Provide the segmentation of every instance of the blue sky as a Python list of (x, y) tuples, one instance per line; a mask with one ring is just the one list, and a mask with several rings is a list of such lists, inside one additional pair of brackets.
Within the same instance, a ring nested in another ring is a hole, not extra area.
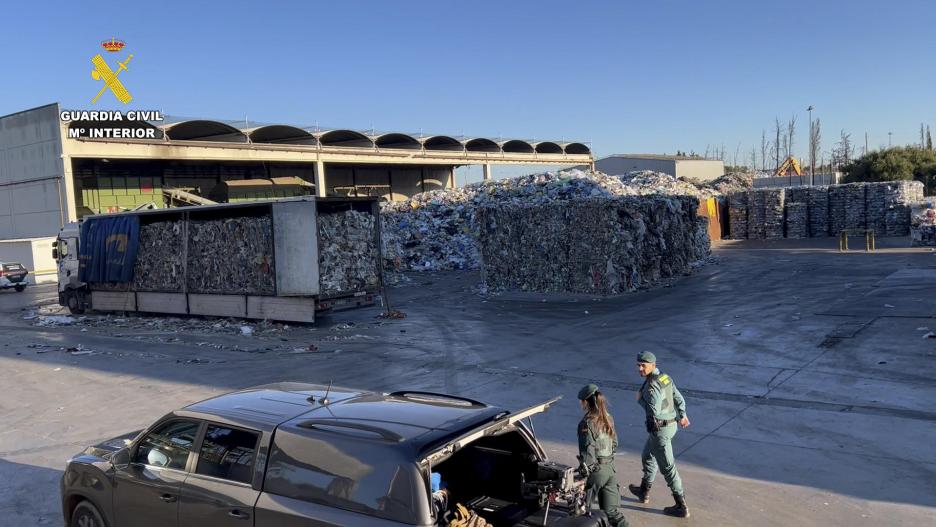
[(805, 156), (810, 103), (823, 126), (823, 150), (829, 150), (843, 128), (861, 143), (867, 130), (872, 148), (885, 144), (890, 130), (895, 144), (917, 141), (921, 121), (936, 127), (936, 40), (933, 36), (936, 4), (921, 1), (761, 2), (502, 1), (444, 2), (436, 1), (376, 2), (80, 2), (6, 3), (0, 45), (5, 73), (0, 115), (56, 101), (69, 108), (88, 108), (99, 83), (90, 77), (90, 59), (111, 35), (128, 43), (124, 53), (106, 55), (111, 64), (133, 52), (132, 68), (121, 77), (136, 99), (126, 108), (107, 93), (96, 108), (159, 109), (168, 114), (382, 130), (589, 141), (598, 156), (622, 152), (705, 151), (707, 145), (725, 145), (730, 161), (740, 142), (743, 158), (777, 116), (786, 122), (794, 112), (798, 117), (797, 154)]

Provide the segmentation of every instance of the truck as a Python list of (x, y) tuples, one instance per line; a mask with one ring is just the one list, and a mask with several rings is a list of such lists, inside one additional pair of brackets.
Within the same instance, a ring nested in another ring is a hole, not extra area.
[(57, 262), (59, 303), (77, 315), (89, 310), (105, 312), (136, 312), (179, 315), (194, 315), (313, 323), (317, 313), (375, 304), (382, 286), (379, 204), (376, 198), (326, 198), (309, 196), (289, 199), (135, 211), (87, 216), (62, 228), (53, 246), (53, 256)]

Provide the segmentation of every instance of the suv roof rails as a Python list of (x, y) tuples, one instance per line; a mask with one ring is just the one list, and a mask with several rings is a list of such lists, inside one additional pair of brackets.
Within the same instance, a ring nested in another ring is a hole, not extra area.
[(449, 401), (454, 402), (461, 402), (460, 406), (464, 406), (466, 402), (468, 406), (487, 407), (486, 404), (476, 400), (464, 397), (425, 391), (406, 390), (389, 393), (388, 396), (419, 401), (428, 403)]
[(302, 428), (322, 430), (322, 431), (334, 433), (342, 433), (334, 428), (344, 428), (355, 431), (369, 433), (378, 436), (385, 441), (396, 442), (401, 442), (403, 437), (393, 432), (380, 427), (365, 424), (357, 422), (351, 422), (332, 419), (306, 419), (296, 425)]

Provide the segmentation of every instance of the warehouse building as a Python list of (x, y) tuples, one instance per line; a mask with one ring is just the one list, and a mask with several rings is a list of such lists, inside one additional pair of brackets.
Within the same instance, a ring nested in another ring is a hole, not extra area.
[(644, 154), (617, 154), (595, 161), (595, 169), (610, 175), (621, 175), (634, 171), (648, 170), (665, 173), (680, 178), (690, 178), (702, 181), (711, 181), (725, 174), (724, 162), (720, 160), (710, 160), (691, 157)]
[[(203, 119), (121, 122), (63, 121), (60, 105), (56, 103), (0, 117), (0, 240), (54, 236), (63, 224), (87, 215), (149, 206), (162, 207), (313, 194), (324, 196), (375, 196), (399, 201), (422, 191), (455, 187), (455, 167), (481, 164), (488, 180), (493, 165), (592, 165), (591, 148), (579, 142), (509, 140), (474, 137), (365, 132), (346, 129), (321, 129), (282, 124), (262, 125)], [(107, 128), (138, 128), (146, 133), (123, 135), (136, 138), (92, 137), (88, 130)]]

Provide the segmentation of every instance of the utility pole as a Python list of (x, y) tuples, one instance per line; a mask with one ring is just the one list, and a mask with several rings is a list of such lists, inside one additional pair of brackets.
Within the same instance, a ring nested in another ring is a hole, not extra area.
[(867, 155), (868, 153), (868, 132), (866, 131), (864, 135), (865, 135), (865, 140), (864, 155)]
[(807, 109), (809, 113), (809, 139), (810, 163), (810, 184), (811, 186), (815, 185), (815, 153), (813, 125), (812, 114), (814, 107), (813, 105), (809, 105)]
[(888, 148), (891, 148), (892, 146), (892, 132), (889, 131), (888, 134)]

